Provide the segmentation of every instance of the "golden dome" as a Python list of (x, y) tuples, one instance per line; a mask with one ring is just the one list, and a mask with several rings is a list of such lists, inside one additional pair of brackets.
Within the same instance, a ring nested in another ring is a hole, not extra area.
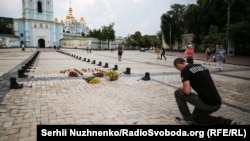
[(67, 20), (73, 20), (74, 18), (73, 13), (72, 15), (72, 11), (73, 11), (71, 7), (69, 8), (69, 12), (67, 16)]
[(80, 18), (80, 23), (84, 23), (85, 21), (83, 17)]

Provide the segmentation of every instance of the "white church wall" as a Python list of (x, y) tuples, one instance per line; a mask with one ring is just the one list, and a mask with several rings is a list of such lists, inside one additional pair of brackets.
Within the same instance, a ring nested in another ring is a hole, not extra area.
[(50, 30), (48, 29), (42, 29), (36, 28), (32, 30), (33, 34), (33, 43), (37, 43), (35, 46), (38, 46), (38, 41), (40, 39), (44, 39), (45, 41), (45, 47), (50, 47), (51, 45), (50, 43), (52, 42), (53, 44), (53, 39), (51, 42), (50, 39)]

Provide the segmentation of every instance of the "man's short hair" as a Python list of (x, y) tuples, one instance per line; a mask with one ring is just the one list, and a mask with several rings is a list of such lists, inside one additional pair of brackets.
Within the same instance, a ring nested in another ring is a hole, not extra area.
[(173, 63), (176, 68), (177, 63), (178, 64), (182, 64), (186, 62), (185, 59), (181, 58), (176, 58)]

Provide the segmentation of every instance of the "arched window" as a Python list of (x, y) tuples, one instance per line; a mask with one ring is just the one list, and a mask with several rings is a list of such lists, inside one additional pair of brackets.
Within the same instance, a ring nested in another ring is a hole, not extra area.
[(42, 13), (42, 2), (40, 1), (37, 2), (38, 12), (41, 13)]

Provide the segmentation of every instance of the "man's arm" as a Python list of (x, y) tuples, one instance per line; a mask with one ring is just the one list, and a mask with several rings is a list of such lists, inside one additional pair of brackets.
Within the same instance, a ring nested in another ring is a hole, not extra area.
[(186, 81), (184, 81), (182, 86), (180, 88), (181, 90), (184, 94), (189, 95), (191, 91), (190, 81), (188, 80)]

